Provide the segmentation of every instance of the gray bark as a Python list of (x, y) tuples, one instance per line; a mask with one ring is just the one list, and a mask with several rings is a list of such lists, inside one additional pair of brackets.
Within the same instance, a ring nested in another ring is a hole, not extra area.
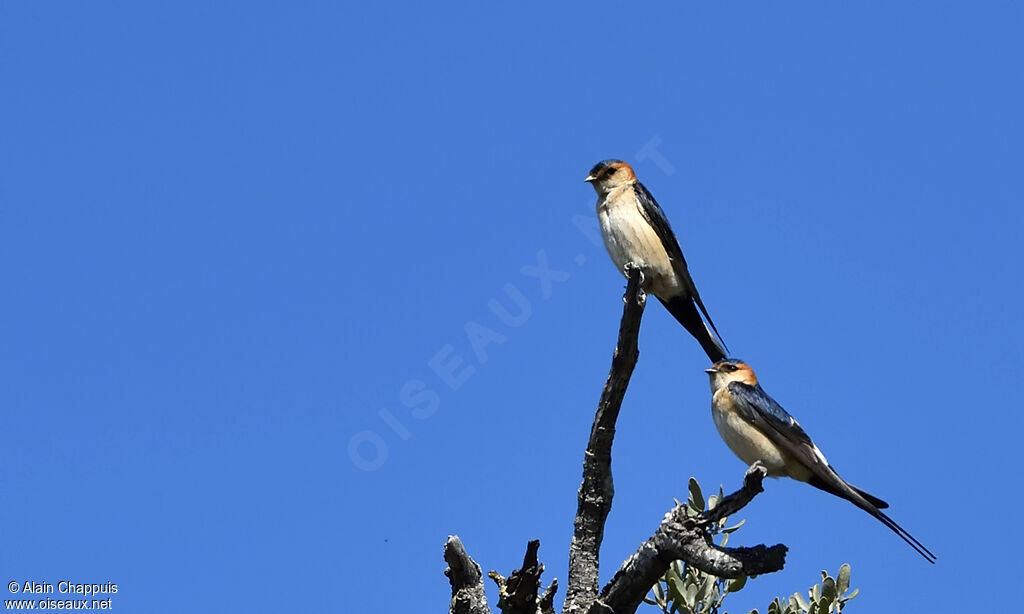
[(452, 598), (450, 604), (450, 614), (491, 614), (484, 591), (483, 578), (480, 566), (467, 554), (460, 539), (456, 536), (449, 536), (444, 548), (444, 559), (449, 564), (444, 573), (449, 579), (452, 591)]
[(584, 458), (582, 483), (578, 492), (578, 505), (571, 545), (566, 598), (563, 610), (563, 614), (579, 614), (586, 611), (598, 593), (599, 569), (599, 555), (605, 523), (611, 508), (614, 491), (611, 467), (611, 449), (615, 433), (615, 426), (624, 396), (639, 355), (637, 340), (646, 298), (641, 286), (643, 275), (637, 267), (626, 267), (628, 282), (624, 298), (625, 306), (621, 320), (618, 342), (614, 352), (610, 371), (601, 395)]

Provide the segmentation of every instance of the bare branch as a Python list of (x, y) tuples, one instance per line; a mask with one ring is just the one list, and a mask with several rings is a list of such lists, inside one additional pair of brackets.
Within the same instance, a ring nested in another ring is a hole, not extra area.
[(627, 264), (626, 271), (628, 281), (624, 299), (625, 305), (621, 321), (617, 346), (614, 352), (611, 368), (599, 402), (584, 459), (582, 483), (578, 493), (578, 507), (571, 546), (566, 600), (563, 610), (564, 614), (578, 614), (587, 610), (598, 592), (599, 570), (599, 554), (605, 524), (611, 505), (614, 492), (611, 469), (611, 449), (615, 432), (615, 425), (626, 390), (638, 358), (637, 338), (646, 298), (641, 288), (643, 275), (639, 268)]
[(558, 584), (557, 579), (552, 579), (551, 583), (544, 591), (540, 597), (537, 605), (539, 614), (556, 614), (553, 605), (553, 598), (557, 592)]
[(778, 571), (783, 568), (787, 547), (781, 544), (769, 547), (762, 545), (744, 548), (723, 548), (715, 545), (707, 529), (715, 521), (743, 508), (762, 490), (762, 481), (766, 474), (764, 467), (756, 463), (746, 473), (742, 489), (726, 497), (712, 510), (695, 517), (687, 517), (686, 504), (678, 504), (667, 515), (653, 536), (626, 560), (589, 609), (590, 614), (613, 612), (619, 614), (634, 613), (649, 590), (668, 569), (673, 560), (682, 560), (700, 570), (722, 578), (733, 578), (756, 575)]
[(706, 524), (710, 524), (734, 514), (750, 503), (755, 496), (763, 491), (762, 483), (767, 474), (767, 468), (759, 461), (755, 461), (748, 469), (744, 477), (744, 482), (741, 489), (722, 498), (714, 508), (703, 513), (700, 519)]
[(452, 589), (452, 597), (450, 605), (450, 614), (492, 614), (487, 604), (483, 583), (483, 579), (480, 566), (467, 554), (458, 536), (449, 536), (444, 549), (444, 559), (449, 564), (444, 573), (449, 579)]
[[(538, 608), (537, 599), (543, 565), (539, 564), (537, 555), (540, 544), (539, 540), (531, 540), (528, 544), (521, 568), (514, 571), (505, 579), (498, 581), (500, 592), (498, 607), (505, 614), (536, 614)], [(497, 573), (491, 572), (491, 577), (501, 577)]]

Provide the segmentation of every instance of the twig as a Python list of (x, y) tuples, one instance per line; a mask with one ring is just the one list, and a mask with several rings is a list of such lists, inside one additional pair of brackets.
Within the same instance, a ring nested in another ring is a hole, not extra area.
[(643, 275), (639, 268), (627, 265), (626, 270), (628, 281), (624, 299), (625, 305), (621, 321), (617, 346), (613, 355), (612, 365), (599, 402), (583, 463), (583, 479), (578, 494), (578, 506), (571, 545), (566, 599), (563, 614), (578, 614), (586, 611), (598, 593), (599, 569), (599, 554), (606, 519), (610, 510), (614, 491), (611, 470), (611, 449), (615, 432), (615, 425), (622, 401), (638, 357), (637, 339), (646, 298), (641, 288)]
[(544, 591), (538, 600), (537, 607), (540, 614), (556, 614), (553, 605), (553, 599), (557, 591), (558, 585), (557, 579), (552, 579), (551, 583)]
[(540, 544), (539, 540), (531, 540), (528, 544), (521, 568), (514, 571), (505, 579), (493, 571), (489, 574), (498, 584), (500, 593), (498, 606), (504, 614), (536, 614), (538, 607), (537, 601), (540, 582), (540, 576), (544, 568), (538, 561), (537, 555)]
[(702, 513), (700, 518), (703, 523), (710, 524), (732, 515), (748, 505), (757, 494), (763, 492), (762, 481), (767, 475), (767, 469), (760, 461), (756, 461), (748, 469), (744, 477), (744, 482), (741, 489), (721, 499), (714, 508)]

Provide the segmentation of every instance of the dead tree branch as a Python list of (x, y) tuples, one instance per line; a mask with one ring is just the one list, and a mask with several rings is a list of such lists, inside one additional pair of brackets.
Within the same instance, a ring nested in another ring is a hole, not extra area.
[(639, 268), (626, 266), (628, 282), (624, 298), (625, 306), (621, 320), (618, 341), (613, 357), (610, 372), (601, 395), (584, 459), (582, 483), (578, 493), (578, 509), (574, 524), (574, 533), (571, 544), (566, 601), (563, 610), (563, 614), (578, 614), (586, 611), (598, 593), (599, 555), (606, 519), (610, 510), (614, 492), (611, 468), (611, 449), (615, 432), (615, 425), (626, 390), (639, 355), (637, 340), (646, 297), (642, 289), (643, 275)]
[(493, 571), (488, 574), (496, 583), (499, 589), (499, 598), (498, 607), (505, 614), (537, 614), (538, 608), (538, 592), (540, 585), (540, 577), (545, 567), (538, 562), (537, 554), (540, 544), (539, 540), (532, 540), (528, 543), (522, 566), (505, 578)]
[(538, 602), (538, 610), (540, 614), (556, 614), (553, 605), (553, 600), (558, 588), (557, 579), (553, 579), (550, 585), (544, 591), (541, 595)]
[(458, 536), (449, 536), (444, 549), (444, 559), (449, 564), (444, 573), (449, 579), (452, 590), (452, 597), (450, 605), (450, 614), (492, 614), (487, 604), (481, 568), (466, 552)]
[[(538, 598), (540, 577), (545, 567), (538, 560), (539, 540), (533, 540), (528, 543), (522, 566), (511, 573), (507, 578), (494, 571), (487, 573), (499, 588), (498, 607), (503, 614), (554, 614), (553, 599), (557, 589), (557, 580), (553, 580)], [(487, 604), (481, 568), (465, 551), (458, 536), (449, 536), (445, 546), (444, 557), (450, 566), (444, 571), (452, 586), (451, 614), (492, 614)]]

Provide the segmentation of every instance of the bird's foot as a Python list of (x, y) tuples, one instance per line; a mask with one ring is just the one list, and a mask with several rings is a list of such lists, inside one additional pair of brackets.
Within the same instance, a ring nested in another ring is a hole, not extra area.
[(755, 482), (759, 485), (764, 478), (768, 476), (768, 470), (761, 460), (757, 460), (752, 464), (751, 464), (744, 476), (744, 481), (745, 485)]
[(634, 262), (628, 262), (623, 266), (625, 278), (629, 279), (631, 276), (634, 270), (639, 273), (639, 283), (642, 288), (645, 282), (645, 275), (642, 267)]

